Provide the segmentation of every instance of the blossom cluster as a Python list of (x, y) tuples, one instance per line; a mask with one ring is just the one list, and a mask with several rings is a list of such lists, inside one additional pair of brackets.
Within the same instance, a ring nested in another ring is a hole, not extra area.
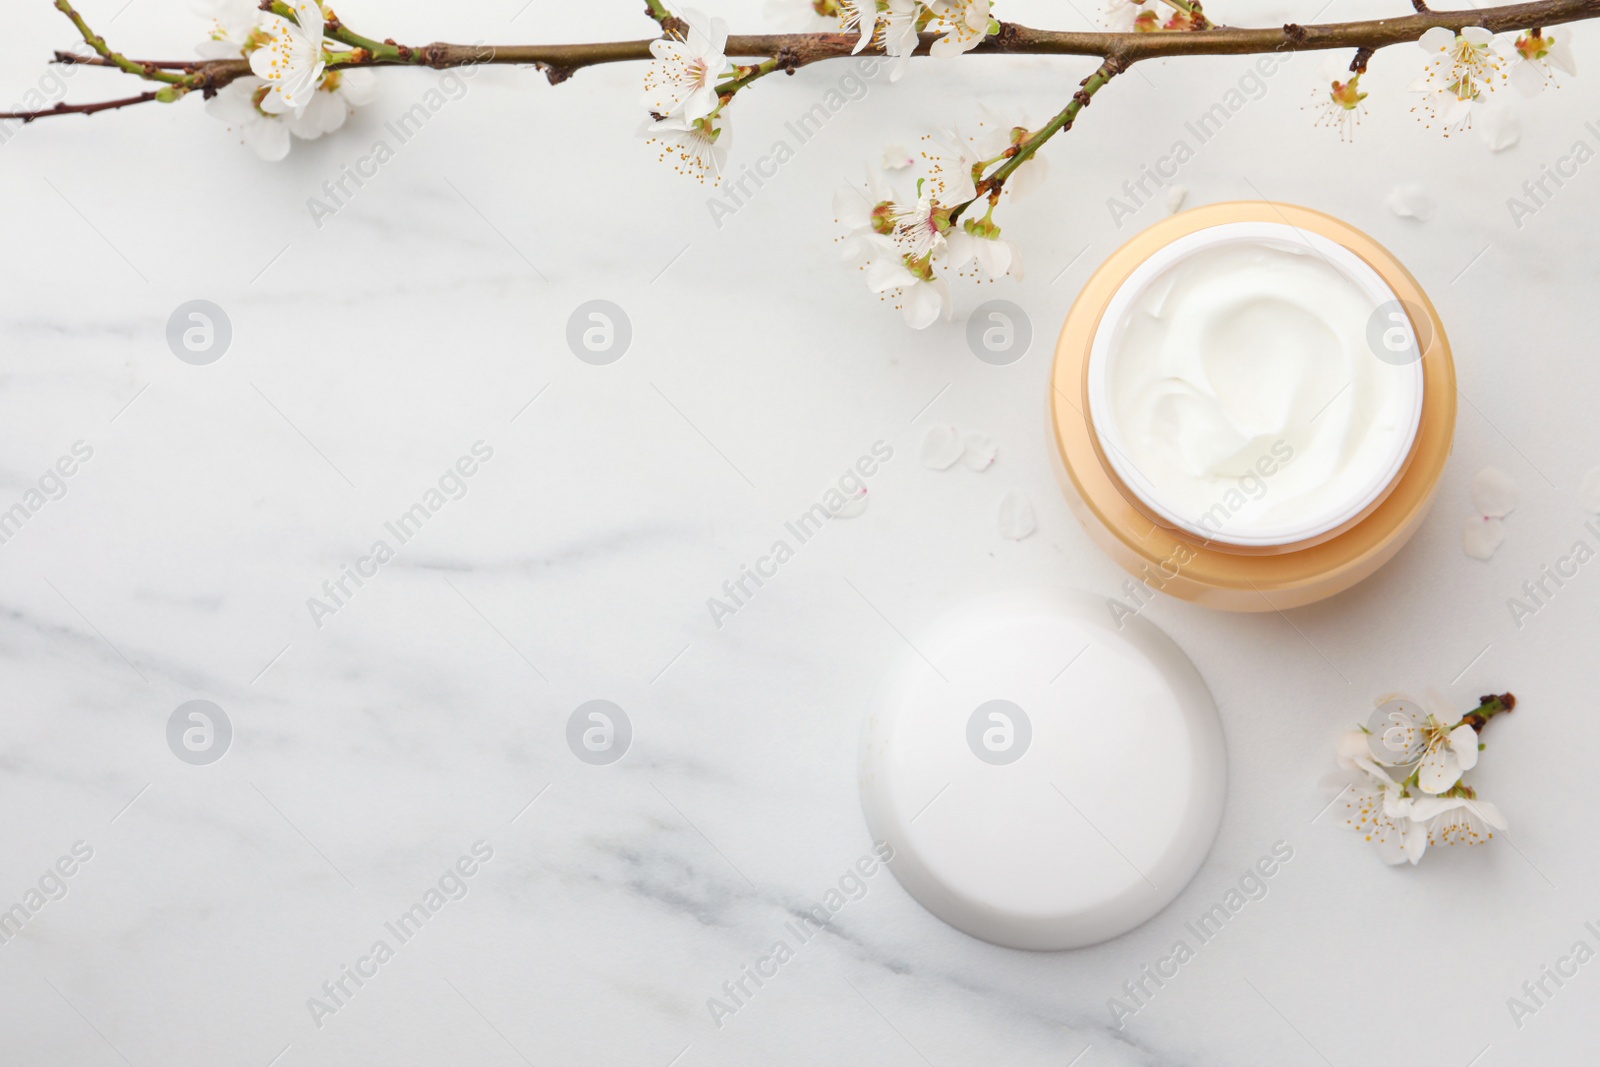
[(729, 27), (722, 18), (709, 18), (697, 11), (685, 9), (681, 21), (688, 28), (684, 34), (666, 36), (651, 43), (652, 61), (645, 74), (643, 104), (651, 116), (642, 132), (662, 149), (662, 159), (674, 158), (678, 171), (703, 179), (719, 179), (732, 140), (719, 84), (735, 70), (725, 53)]
[[(946, 128), (927, 138), (919, 160), (902, 152), (869, 170), (865, 185), (842, 188), (835, 199), (835, 215), (848, 231), (839, 244), (846, 261), (862, 270), (869, 288), (901, 311), (907, 323), (918, 330), (953, 316), (949, 277), (966, 275), (982, 280), (1021, 276), (1020, 253), (993, 218), (1004, 193), (1019, 198), (1044, 178), (1045, 162), (1036, 154), (1119, 68), (1107, 63), (1057, 119), (1036, 130), (1020, 124), (992, 123), (976, 138)], [(284, 159), (294, 138), (312, 140), (342, 127), (355, 108), (370, 101), (373, 76), (325, 37), (331, 14), (319, 0), (291, 0), (265, 12), (252, 0), (195, 0), (209, 9), (213, 30), (198, 50), (205, 59), (248, 59), (251, 74), (228, 83), (207, 105), (266, 160)], [(669, 16), (661, 10), (664, 35), (651, 43), (641, 102), (648, 116), (640, 130), (676, 170), (715, 184), (726, 167), (731, 140), (728, 110), (737, 93), (771, 72), (792, 72), (799, 61), (791, 52), (742, 65), (728, 56), (728, 25), (693, 9)], [(1540, 93), (1577, 70), (1566, 35), (1531, 29), (1515, 34), (1509, 53), (1496, 49), (1496, 35), (1483, 27), (1434, 28), (1418, 41), (1428, 58), (1413, 90), (1422, 96), (1414, 111), (1448, 135), (1470, 128), (1489, 96), (1509, 84), (1528, 94)], [(989, 0), (808, 0), (807, 7), (853, 37), (855, 54), (871, 49), (886, 56), (891, 81), (899, 78), (926, 33), (934, 57), (953, 57), (971, 51), (1001, 30)], [(1197, 0), (1110, 0), (1103, 17), (1110, 29), (1127, 34), (1204, 31), (1212, 27)], [(1313, 97), (1318, 124), (1335, 126), (1348, 139), (1367, 110), (1368, 93), (1360, 85), (1372, 52), (1363, 49)], [(349, 40), (335, 25), (334, 37)]]
[[(845, 261), (862, 270), (869, 288), (901, 311), (908, 325), (919, 330), (953, 317), (949, 275), (967, 273), (982, 280), (1022, 276), (1019, 250), (1002, 236), (993, 214), (1004, 192), (1016, 199), (1044, 177), (1044, 162), (1035, 155), (1044, 142), (1071, 123), (1059, 121), (1036, 131), (1020, 125), (997, 125), (978, 139), (947, 129), (925, 139), (921, 174), (900, 188), (885, 170), (870, 166), (864, 186), (846, 186), (835, 195), (835, 217), (847, 230), (839, 244)], [(727, 109), (737, 93), (765, 74), (785, 67), (781, 56), (751, 66), (737, 65), (726, 55), (728, 32), (724, 21), (687, 9), (679, 19), (663, 20), (668, 32), (651, 46), (652, 62), (645, 75), (643, 104), (650, 116), (641, 130), (678, 171), (716, 184), (721, 179), (731, 144)], [(1436, 26), (1419, 40), (1428, 57), (1422, 77), (1412, 88), (1424, 96), (1416, 109), (1430, 125), (1438, 121), (1447, 135), (1468, 127), (1486, 97), (1507, 81), (1532, 94), (1576, 70), (1564, 37), (1529, 29), (1515, 39), (1516, 69), (1507, 74), (1507, 60), (1492, 48), (1494, 34), (1475, 26), (1456, 32)], [(969, 52), (1001, 29), (989, 0), (808, 0), (814, 14), (833, 19), (854, 42), (853, 54), (871, 49), (888, 57), (890, 81), (900, 78), (924, 33), (934, 35), (929, 54), (945, 58)], [(1110, 30), (1126, 33), (1204, 31), (1212, 26), (1196, 0), (1110, 0), (1103, 17)], [(1351, 66), (1313, 96), (1318, 125), (1331, 125), (1349, 139), (1366, 111), (1368, 94), (1359, 84), (1371, 52), (1362, 51)], [(884, 168), (904, 171), (918, 160), (885, 156)], [(1087, 81), (1075, 100), (1082, 105), (1096, 87)]]
[(292, 5), (294, 21), (262, 10), (251, 0), (213, 0), (207, 6), (213, 22), (209, 37), (196, 50), (206, 59), (248, 58), (253, 75), (236, 79), (217, 93), (207, 106), (207, 113), (225, 122), (265, 161), (279, 161), (289, 154), (292, 137), (311, 141), (341, 128), (354, 109), (371, 101), (375, 77), (366, 69), (329, 69), (324, 48), (325, 13), (317, 0), (296, 0)]
[(1334, 802), (1339, 807), (1341, 827), (1361, 833), (1387, 864), (1418, 863), (1429, 846), (1479, 845), (1488, 841), (1508, 825), (1497, 807), (1479, 796), (1462, 778), (1477, 765), (1480, 750), (1479, 731), (1490, 717), (1515, 707), (1515, 699), (1508, 695), (1485, 697), (1476, 711), (1463, 715), (1452, 711), (1438, 695), (1426, 703), (1401, 695), (1380, 698), (1367, 726), (1341, 735), (1336, 754), (1341, 770), (1325, 779), (1324, 786), (1340, 790)]
[[(1566, 36), (1527, 29), (1513, 40), (1513, 56), (1508, 57), (1496, 48), (1495, 34), (1482, 27), (1466, 27), (1457, 32), (1444, 27), (1432, 27), (1417, 42), (1428, 57), (1421, 75), (1409, 87), (1422, 98), (1412, 109), (1429, 128), (1437, 124), (1446, 137), (1471, 129), (1496, 91), (1509, 83), (1525, 96), (1534, 96), (1558, 83), (1558, 75), (1575, 76), (1577, 67)], [(1315, 93), (1317, 124), (1337, 128), (1345, 140), (1350, 138), (1367, 110), (1367, 93), (1359, 87), (1365, 68), (1364, 60), (1346, 78), (1332, 77), (1329, 89)]]
[(874, 42), (891, 59), (890, 80), (898, 80), (917, 46), (919, 34), (925, 31), (940, 34), (929, 50), (936, 57), (955, 56), (972, 50), (988, 35), (998, 30), (998, 22), (992, 17), (990, 0), (838, 0), (839, 16), (843, 30), (859, 34), (854, 50), (857, 54)]
[[(988, 196), (986, 213), (961, 215), (980, 200), (978, 182), (987, 169), (1020, 153), (1035, 135), (1023, 126), (997, 125), (978, 138), (968, 138), (952, 127), (926, 139), (921, 155), (922, 175), (900, 187), (882, 170), (869, 166), (865, 186), (840, 187), (834, 198), (835, 218), (848, 229), (840, 244), (842, 259), (864, 271), (868, 287), (898, 307), (911, 327), (919, 330), (952, 315), (952, 302), (946, 275), (968, 273), (983, 280), (1022, 276), (1021, 254), (1015, 244), (1006, 240), (992, 217), (1001, 197), (998, 187)], [(1014, 199), (1027, 194), (1045, 179), (1046, 161), (1030, 154), (1008, 177), (1003, 187)], [(886, 162), (907, 168), (913, 161), (897, 154), (886, 156)]]

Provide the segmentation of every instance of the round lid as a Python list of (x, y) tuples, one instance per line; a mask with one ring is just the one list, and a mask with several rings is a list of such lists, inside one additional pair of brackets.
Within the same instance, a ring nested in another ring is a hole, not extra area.
[(1220, 721), (1203, 679), (1177, 645), (1145, 620), (1087, 594), (1020, 593), (983, 599), (936, 621), (915, 643), (865, 725), (860, 771), (864, 811), (871, 835), (894, 849), (890, 868), (910, 894), (937, 917), (974, 937), (1009, 947), (1044, 950), (1080, 947), (1116, 937), (1159, 913), (1193, 877), (1216, 835), (1225, 791), (1226, 757)]

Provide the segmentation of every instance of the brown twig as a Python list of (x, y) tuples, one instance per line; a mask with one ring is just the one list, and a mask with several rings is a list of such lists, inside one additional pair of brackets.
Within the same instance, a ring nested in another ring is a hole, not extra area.
[(153, 101), (159, 94), (155, 91), (150, 91), (129, 97), (86, 104), (71, 104), (60, 102), (49, 108), (31, 111), (9, 112), (0, 112), (0, 121), (19, 121), (26, 124), (41, 118), (73, 114), (90, 115), (104, 111), (113, 110)]
[[(69, 67), (75, 65), (109, 67), (117, 68), (118, 64), (98, 56), (85, 56), (57, 49), (51, 62)], [(192, 71), (203, 65), (203, 61), (192, 60), (178, 61), (155, 61), (138, 61), (140, 66), (168, 70)]]

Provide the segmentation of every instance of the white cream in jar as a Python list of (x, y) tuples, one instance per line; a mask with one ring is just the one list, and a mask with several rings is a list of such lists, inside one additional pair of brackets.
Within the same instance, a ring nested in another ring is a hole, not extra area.
[(1288, 546), (1312, 541), (1348, 524), (1385, 495), (1403, 469), (1419, 425), (1424, 381), (1409, 320), (1392, 291), (1367, 263), (1340, 244), (1285, 224), (1252, 222), (1219, 225), (1192, 233), (1160, 249), (1130, 275), (1107, 306), (1096, 331), (1088, 363), (1089, 413), (1106, 460), (1126, 486), (1158, 517), (1209, 541), (1249, 547)]

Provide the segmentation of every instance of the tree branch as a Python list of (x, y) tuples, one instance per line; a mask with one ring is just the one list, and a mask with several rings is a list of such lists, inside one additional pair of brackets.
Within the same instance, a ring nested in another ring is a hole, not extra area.
[(86, 104), (68, 104), (62, 101), (49, 108), (32, 111), (10, 112), (0, 112), (0, 121), (19, 121), (26, 124), (41, 118), (72, 114), (88, 115), (154, 101), (158, 95), (156, 91), (149, 91), (131, 97)]
[[(52, 62), (64, 66), (78, 65), (120, 68), (119, 64), (97, 56), (85, 56), (70, 52), (58, 50), (54, 54)], [(156, 61), (143, 60), (134, 62), (141, 67), (151, 67), (168, 70), (192, 71), (202, 65), (204, 61), (198, 60), (168, 61)]]
[[(1478, 25), (1497, 33), (1600, 17), (1600, 0), (1533, 0), (1529, 2), (1487, 8), (1416, 13), (1396, 18), (1303, 26), (1291, 24), (1275, 28), (1222, 28), (1177, 32), (1132, 33), (1040, 30), (1014, 23), (1002, 23), (998, 33), (986, 38), (970, 54), (1080, 55), (1119, 59), (1125, 63), (1172, 56), (1246, 54), (1364, 48), (1373, 50), (1418, 40), (1429, 28), (1442, 27), (1455, 30)], [(439, 69), (483, 63), (506, 65), (547, 65), (567, 70), (608, 63), (651, 60), (651, 39), (574, 44), (476, 46), (440, 42), (407, 50), (411, 56), (403, 60), (374, 56), (348, 62), (348, 66), (420, 65)], [(786, 52), (797, 66), (850, 56), (859, 38), (854, 34), (821, 32), (741, 35), (730, 35), (725, 52), (728, 56), (773, 58)], [(216, 77), (238, 77), (249, 70), (246, 60), (216, 63)], [(939, 33), (922, 33), (914, 55), (926, 56)]]
[[(1207, 29), (1137, 33), (1040, 30), (1014, 23), (1001, 23), (997, 33), (985, 38), (970, 54), (1093, 56), (1120, 64), (1119, 70), (1141, 60), (1185, 55), (1229, 55), (1358, 49), (1363, 60), (1379, 49), (1418, 40), (1429, 28), (1442, 27), (1456, 31), (1477, 25), (1496, 33), (1563, 24), (1600, 17), (1600, 0), (1532, 0), (1528, 2), (1478, 9), (1435, 11), (1418, 2), (1417, 13), (1388, 19), (1270, 28), (1211, 27)], [(410, 66), (443, 69), (483, 64), (537, 66), (558, 83), (580, 68), (602, 64), (651, 60), (651, 39), (573, 44), (485, 46), (438, 42), (416, 48), (362, 37), (335, 21), (328, 22), (328, 37), (351, 46), (351, 50), (330, 52), (330, 67)], [(116, 67), (128, 74), (210, 94), (251, 71), (247, 59), (217, 60), (188, 64), (133, 61), (111, 50), (65, 0), (53, 1), (71, 19), (99, 59), (59, 60)], [(819, 61), (850, 57), (858, 35), (821, 32), (729, 36), (725, 52), (731, 57), (763, 59), (788, 72)], [(648, 0), (648, 13), (676, 25), (676, 20), (658, 0)], [(927, 55), (938, 33), (922, 33), (914, 55)], [(281, 0), (268, 0), (268, 10), (290, 11)], [(1186, 4), (1202, 19), (1198, 3), (1182, 0)]]
[(153, 64), (139, 64), (110, 49), (103, 37), (94, 33), (68, 0), (54, 0), (55, 6), (73, 22), (83, 39), (106, 63), (116, 66), (124, 72), (149, 80), (160, 81), (170, 84), (182, 83), (184, 76), (163, 71)]

